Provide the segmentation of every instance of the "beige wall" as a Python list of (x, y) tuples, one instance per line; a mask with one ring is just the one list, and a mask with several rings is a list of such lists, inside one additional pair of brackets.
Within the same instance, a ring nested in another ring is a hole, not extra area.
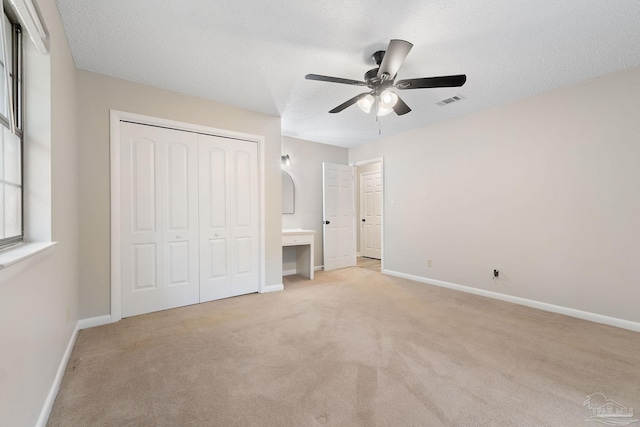
[[(293, 138), (282, 137), (282, 154), (289, 154), (291, 159), (291, 166), (282, 166), (292, 177), (296, 189), (295, 214), (282, 214), (282, 228), (296, 228), (311, 229), (316, 231), (314, 252), (315, 260), (315, 266), (323, 265), (322, 239), (323, 235), (322, 216), (323, 207), (322, 196), (322, 162), (341, 164), (347, 164), (349, 151), (345, 148)], [(283, 248), (283, 271), (295, 270), (295, 247)]]
[[(640, 68), (633, 68), (495, 108), (349, 149), (350, 162), (384, 156), (385, 183), (385, 269), (477, 288), (638, 322), (640, 238), (640, 139)], [(500, 269), (502, 279), (492, 280), (493, 268)], [(427, 268), (426, 259), (433, 259), (433, 267)]]
[(49, 235), (59, 243), (53, 252), (24, 267), (23, 262), (0, 271), (0, 426), (32, 426), (36, 423), (78, 319), (78, 250), (76, 102), (75, 88), (76, 73), (54, 0), (41, 0), (37, 2), (50, 35), (51, 51), (49, 55), (38, 54), (26, 34), (24, 39), (26, 72), (25, 79), (26, 102), (25, 123), (25, 201), (28, 218), (38, 217), (38, 224), (26, 220), (27, 236), (47, 240)]
[(86, 318), (110, 314), (110, 225), (109, 110), (112, 109), (240, 132), (265, 136), (266, 238), (266, 285), (281, 284), (281, 235), (280, 118), (254, 112), (85, 71), (78, 71), (79, 142), (80, 206), (80, 279), (82, 284), (80, 297), (81, 317)]

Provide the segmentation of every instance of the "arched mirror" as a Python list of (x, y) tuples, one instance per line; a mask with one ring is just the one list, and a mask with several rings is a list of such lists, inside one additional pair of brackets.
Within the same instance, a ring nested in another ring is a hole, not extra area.
[(282, 171), (282, 214), (291, 214), (295, 213), (295, 189), (294, 184), (292, 178), (286, 171)]

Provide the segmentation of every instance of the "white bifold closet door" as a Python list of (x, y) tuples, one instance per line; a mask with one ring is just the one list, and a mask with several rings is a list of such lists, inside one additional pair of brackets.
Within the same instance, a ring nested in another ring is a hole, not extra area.
[(192, 304), (199, 302), (197, 149), (197, 134), (130, 123), (121, 123), (121, 174), (122, 310), (123, 317)]
[(199, 134), (200, 234), (200, 294), (202, 302), (232, 296), (257, 292), (259, 285), (259, 243), (258, 226), (259, 216), (258, 207), (257, 144), (250, 142)]
[(259, 291), (259, 233), (257, 143), (144, 125), (121, 122), (121, 219), (122, 313), (124, 317)]

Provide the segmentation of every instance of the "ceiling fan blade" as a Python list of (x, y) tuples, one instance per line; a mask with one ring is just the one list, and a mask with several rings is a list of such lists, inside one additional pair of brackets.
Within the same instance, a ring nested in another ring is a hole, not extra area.
[(387, 80), (390, 80), (394, 78), (409, 52), (413, 46), (413, 44), (404, 40), (392, 39), (389, 43), (378, 71), (377, 77), (382, 79), (384, 74), (387, 74)]
[(362, 93), (350, 99), (331, 110), (330, 109), (329, 113), (337, 113), (343, 111), (343, 110), (359, 101), (360, 99), (369, 94), (370, 93)]
[(394, 112), (399, 116), (410, 112), (412, 110), (411, 109), (399, 96), (396, 103), (393, 107)]
[(328, 82), (345, 84), (359, 86), (367, 86), (366, 82), (348, 79), (333, 77), (314, 74), (307, 74), (304, 78), (308, 80), (312, 80)]
[(397, 88), (402, 90), (409, 89), (430, 88), (445, 87), (458, 87), (464, 85), (466, 81), (466, 75), (462, 74), (463, 75), (457, 75), (434, 77), (400, 80), (395, 85)]

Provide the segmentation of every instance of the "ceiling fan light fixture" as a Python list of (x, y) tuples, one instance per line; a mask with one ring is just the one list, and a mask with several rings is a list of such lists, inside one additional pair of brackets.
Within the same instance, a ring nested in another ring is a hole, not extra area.
[(370, 112), (375, 100), (373, 96), (371, 94), (367, 94), (367, 95), (363, 97), (359, 100), (358, 99), (357, 104), (361, 110), (368, 114)]
[(379, 98), (378, 105), (378, 116), (382, 116), (390, 114), (393, 110), (393, 108), (398, 101), (398, 96), (393, 92), (389, 90), (384, 90)]
[(384, 90), (386, 91), (383, 91), (380, 97), (380, 106), (383, 107), (388, 108), (392, 108), (398, 101), (398, 96), (393, 92), (389, 90)]
[(391, 113), (393, 110), (392, 108), (384, 107), (381, 102), (379, 105), (378, 112), (378, 116), (385, 116)]
[(329, 111), (331, 114), (340, 112), (357, 103), (360, 109), (368, 114), (373, 108), (376, 116), (383, 116), (395, 112), (398, 116), (402, 116), (412, 111), (410, 107), (391, 89), (403, 90), (429, 88), (460, 87), (466, 83), (466, 74), (406, 79), (395, 82), (399, 69), (413, 46), (410, 42), (398, 39), (391, 39), (386, 50), (374, 53), (373, 58), (378, 67), (370, 70), (365, 73), (363, 81), (313, 74), (306, 74), (305, 79), (356, 86), (365, 86), (370, 89), (370, 93), (362, 93), (351, 98)]

